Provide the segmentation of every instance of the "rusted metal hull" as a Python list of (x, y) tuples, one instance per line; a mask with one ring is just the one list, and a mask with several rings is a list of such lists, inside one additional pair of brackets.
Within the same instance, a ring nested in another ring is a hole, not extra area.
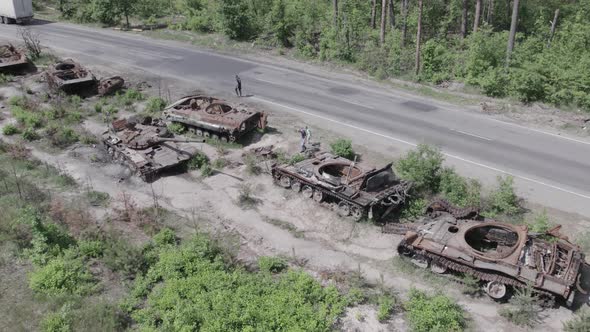
[(118, 76), (114, 76), (114, 77), (107, 78), (105, 79), (101, 79), (98, 85), (98, 94), (102, 96), (114, 94), (114, 93), (122, 88), (124, 84), (124, 80), (122, 77)]
[(320, 203), (326, 202), (342, 216), (350, 216), (355, 220), (359, 220), (365, 217), (376, 219), (384, 218), (395, 209), (405, 202), (412, 183), (400, 180), (394, 174), (390, 164), (380, 169), (366, 169), (345, 158), (338, 157), (326, 152), (319, 152), (313, 157), (293, 165), (273, 165), (271, 172), (276, 183), (283, 187), (292, 189)]
[(255, 129), (265, 129), (267, 122), (267, 118), (265, 113), (243, 109), (237, 109), (222, 101), (216, 98), (206, 96), (196, 95), (182, 98), (165, 109), (163, 113), (163, 118), (169, 123), (178, 123), (183, 125), (191, 132), (195, 134), (206, 138), (219, 139), (223, 141), (234, 141), (245, 135)]
[(408, 230), (398, 248), (400, 254), (421, 262), (427, 266), (468, 274), (483, 282), (492, 283), (496, 287), (525, 287), (528, 283), (539, 293), (549, 298), (557, 297), (571, 302), (576, 294), (586, 296), (590, 288), (585, 280), (586, 276), (581, 273), (586, 267), (584, 256), (579, 247), (560, 237), (547, 234), (541, 235), (529, 234), (526, 226), (518, 226), (494, 221), (490, 222), (456, 219), (449, 214), (445, 216), (440, 216), (428, 223), (414, 230)]
[(0, 71), (5, 72), (11, 72), (20, 69), (29, 64), (28, 60), (24, 51), (17, 49), (13, 46), (9, 44), (7, 45), (0, 45)]
[(73, 94), (82, 93), (96, 88), (96, 79), (92, 73), (77, 63), (72, 60), (66, 60), (62, 62), (59, 62), (50, 67), (45, 73), (46, 80), (50, 88), (55, 91), (62, 91), (66, 93), (71, 93)]

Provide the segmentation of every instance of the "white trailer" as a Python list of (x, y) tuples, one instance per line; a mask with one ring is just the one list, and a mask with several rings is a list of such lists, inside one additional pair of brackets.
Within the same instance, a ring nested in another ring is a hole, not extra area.
[(33, 15), (32, 0), (0, 0), (0, 17), (1, 23), (6, 24), (23, 24), (28, 23), (32, 19)]

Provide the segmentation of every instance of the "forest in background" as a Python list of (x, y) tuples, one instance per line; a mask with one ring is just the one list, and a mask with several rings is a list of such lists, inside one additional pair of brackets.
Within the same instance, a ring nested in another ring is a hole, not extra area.
[[(222, 33), (234, 40), (253, 41), (262, 46), (293, 49), (300, 57), (350, 64), (380, 79), (394, 77), (438, 84), (462, 82), (491, 97), (512, 97), (526, 103), (538, 101), (545, 102), (568, 109), (577, 108), (590, 112), (590, 0), (303, 0), (57, 0), (56, 5), (64, 18), (80, 22), (96, 22), (108, 25), (124, 24), (139, 19), (146, 23), (164, 19), (169, 20), (171, 28), (206, 33)], [(513, 47), (508, 46), (511, 34), (514, 40)]]

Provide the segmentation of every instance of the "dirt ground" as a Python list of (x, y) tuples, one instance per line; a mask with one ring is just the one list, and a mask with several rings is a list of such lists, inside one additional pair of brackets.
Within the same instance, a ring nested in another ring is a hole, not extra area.
[[(360, 271), (369, 282), (376, 283), (381, 281), (404, 297), (411, 287), (432, 290), (441, 290), (456, 299), (468, 313), (470, 318), (470, 329), (481, 331), (522, 331), (498, 315), (499, 305), (487, 298), (472, 298), (461, 294), (457, 287), (441, 286), (417, 279), (396, 269), (392, 261), (397, 254), (395, 249), (401, 236), (382, 234), (379, 227), (366, 223), (357, 223), (338, 217), (336, 213), (307, 200), (293, 192), (274, 185), (263, 165), (261, 175), (249, 175), (242, 161), (243, 149), (230, 149), (224, 154), (212, 146), (201, 143), (198, 147), (212, 160), (222, 157), (228, 160), (230, 165), (208, 177), (202, 178), (198, 171), (163, 177), (151, 184), (144, 183), (122, 165), (110, 163), (100, 143), (94, 146), (76, 144), (63, 151), (50, 151), (39, 145), (31, 145), (33, 154), (37, 158), (67, 172), (80, 183), (115, 197), (128, 193), (140, 207), (152, 206), (155, 200), (163, 207), (186, 217), (184, 224), (169, 224), (184, 236), (203, 229), (221, 229), (239, 234), (244, 259), (262, 255), (280, 255), (305, 263), (305, 269), (317, 275), (323, 271)], [(255, 139), (245, 149), (271, 145), (291, 153), (298, 151), (298, 138), (296, 129), (308, 124), (312, 126), (313, 138), (325, 146), (342, 134), (303, 118), (271, 109), (263, 109), (270, 114), (269, 122), (273, 130)], [(128, 87), (141, 87), (146, 95), (163, 95), (172, 100), (199, 89), (211, 94), (200, 86), (190, 86), (178, 81), (159, 79), (138, 73), (115, 72), (109, 67), (95, 66), (91, 68), (98, 77), (116, 73), (126, 78)], [(339, 325), (343, 331), (404, 331), (408, 329), (402, 314), (397, 313), (386, 323), (377, 322), (375, 307), (360, 306), (348, 309)], [(544, 310), (541, 323), (534, 327), (536, 331), (560, 331), (563, 322), (571, 318), (572, 312), (562, 307)], [(575, 234), (584, 229), (581, 217), (555, 210), (548, 210), (549, 217), (564, 224), (566, 234)], [(399, 156), (399, 151), (393, 151), (387, 156), (376, 153), (366, 146), (355, 146), (355, 150), (360, 153), (364, 164), (378, 166)], [(244, 184), (252, 187), (259, 204), (249, 209), (242, 208), (238, 203), (239, 190)], [(4, 125), (12, 120), (5, 106), (6, 99), (19, 93), (19, 82), (9, 87), (0, 88), (3, 99), (0, 104), (4, 119), (0, 124)], [(97, 116), (83, 122), (84, 129), (99, 137), (107, 128)], [(43, 83), (37, 82), (38, 76), (27, 77), (24, 84), (36, 93), (43, 91)], [(90, 98), (84, 102), (87, 106), (97, 100)], [(231, 102), (246, 102), (242, 99)], [(541, 207), (532, 207), (536, 212)]]

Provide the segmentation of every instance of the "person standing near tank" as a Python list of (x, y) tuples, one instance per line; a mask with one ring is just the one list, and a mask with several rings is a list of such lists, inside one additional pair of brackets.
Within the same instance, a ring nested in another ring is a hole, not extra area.
[(306, 130), (305, 128), (301, 128), (299, 131), (299, 132), (301, 136), (301, 145), (300, 143), (301, 149), (301, 153), (305, 152), (306, 148), (305, 144), (306, 142)]
[(235, 90), (236, 94), (238, 97), (242, 97), (242, 85), (240, 77), (236, 74), (235, 78), (237, 83)]
[(309, 127), (307, 125), (305, 128), (306, 140), (306, 142), (308, 145), (311, 144), (311, 131)]

